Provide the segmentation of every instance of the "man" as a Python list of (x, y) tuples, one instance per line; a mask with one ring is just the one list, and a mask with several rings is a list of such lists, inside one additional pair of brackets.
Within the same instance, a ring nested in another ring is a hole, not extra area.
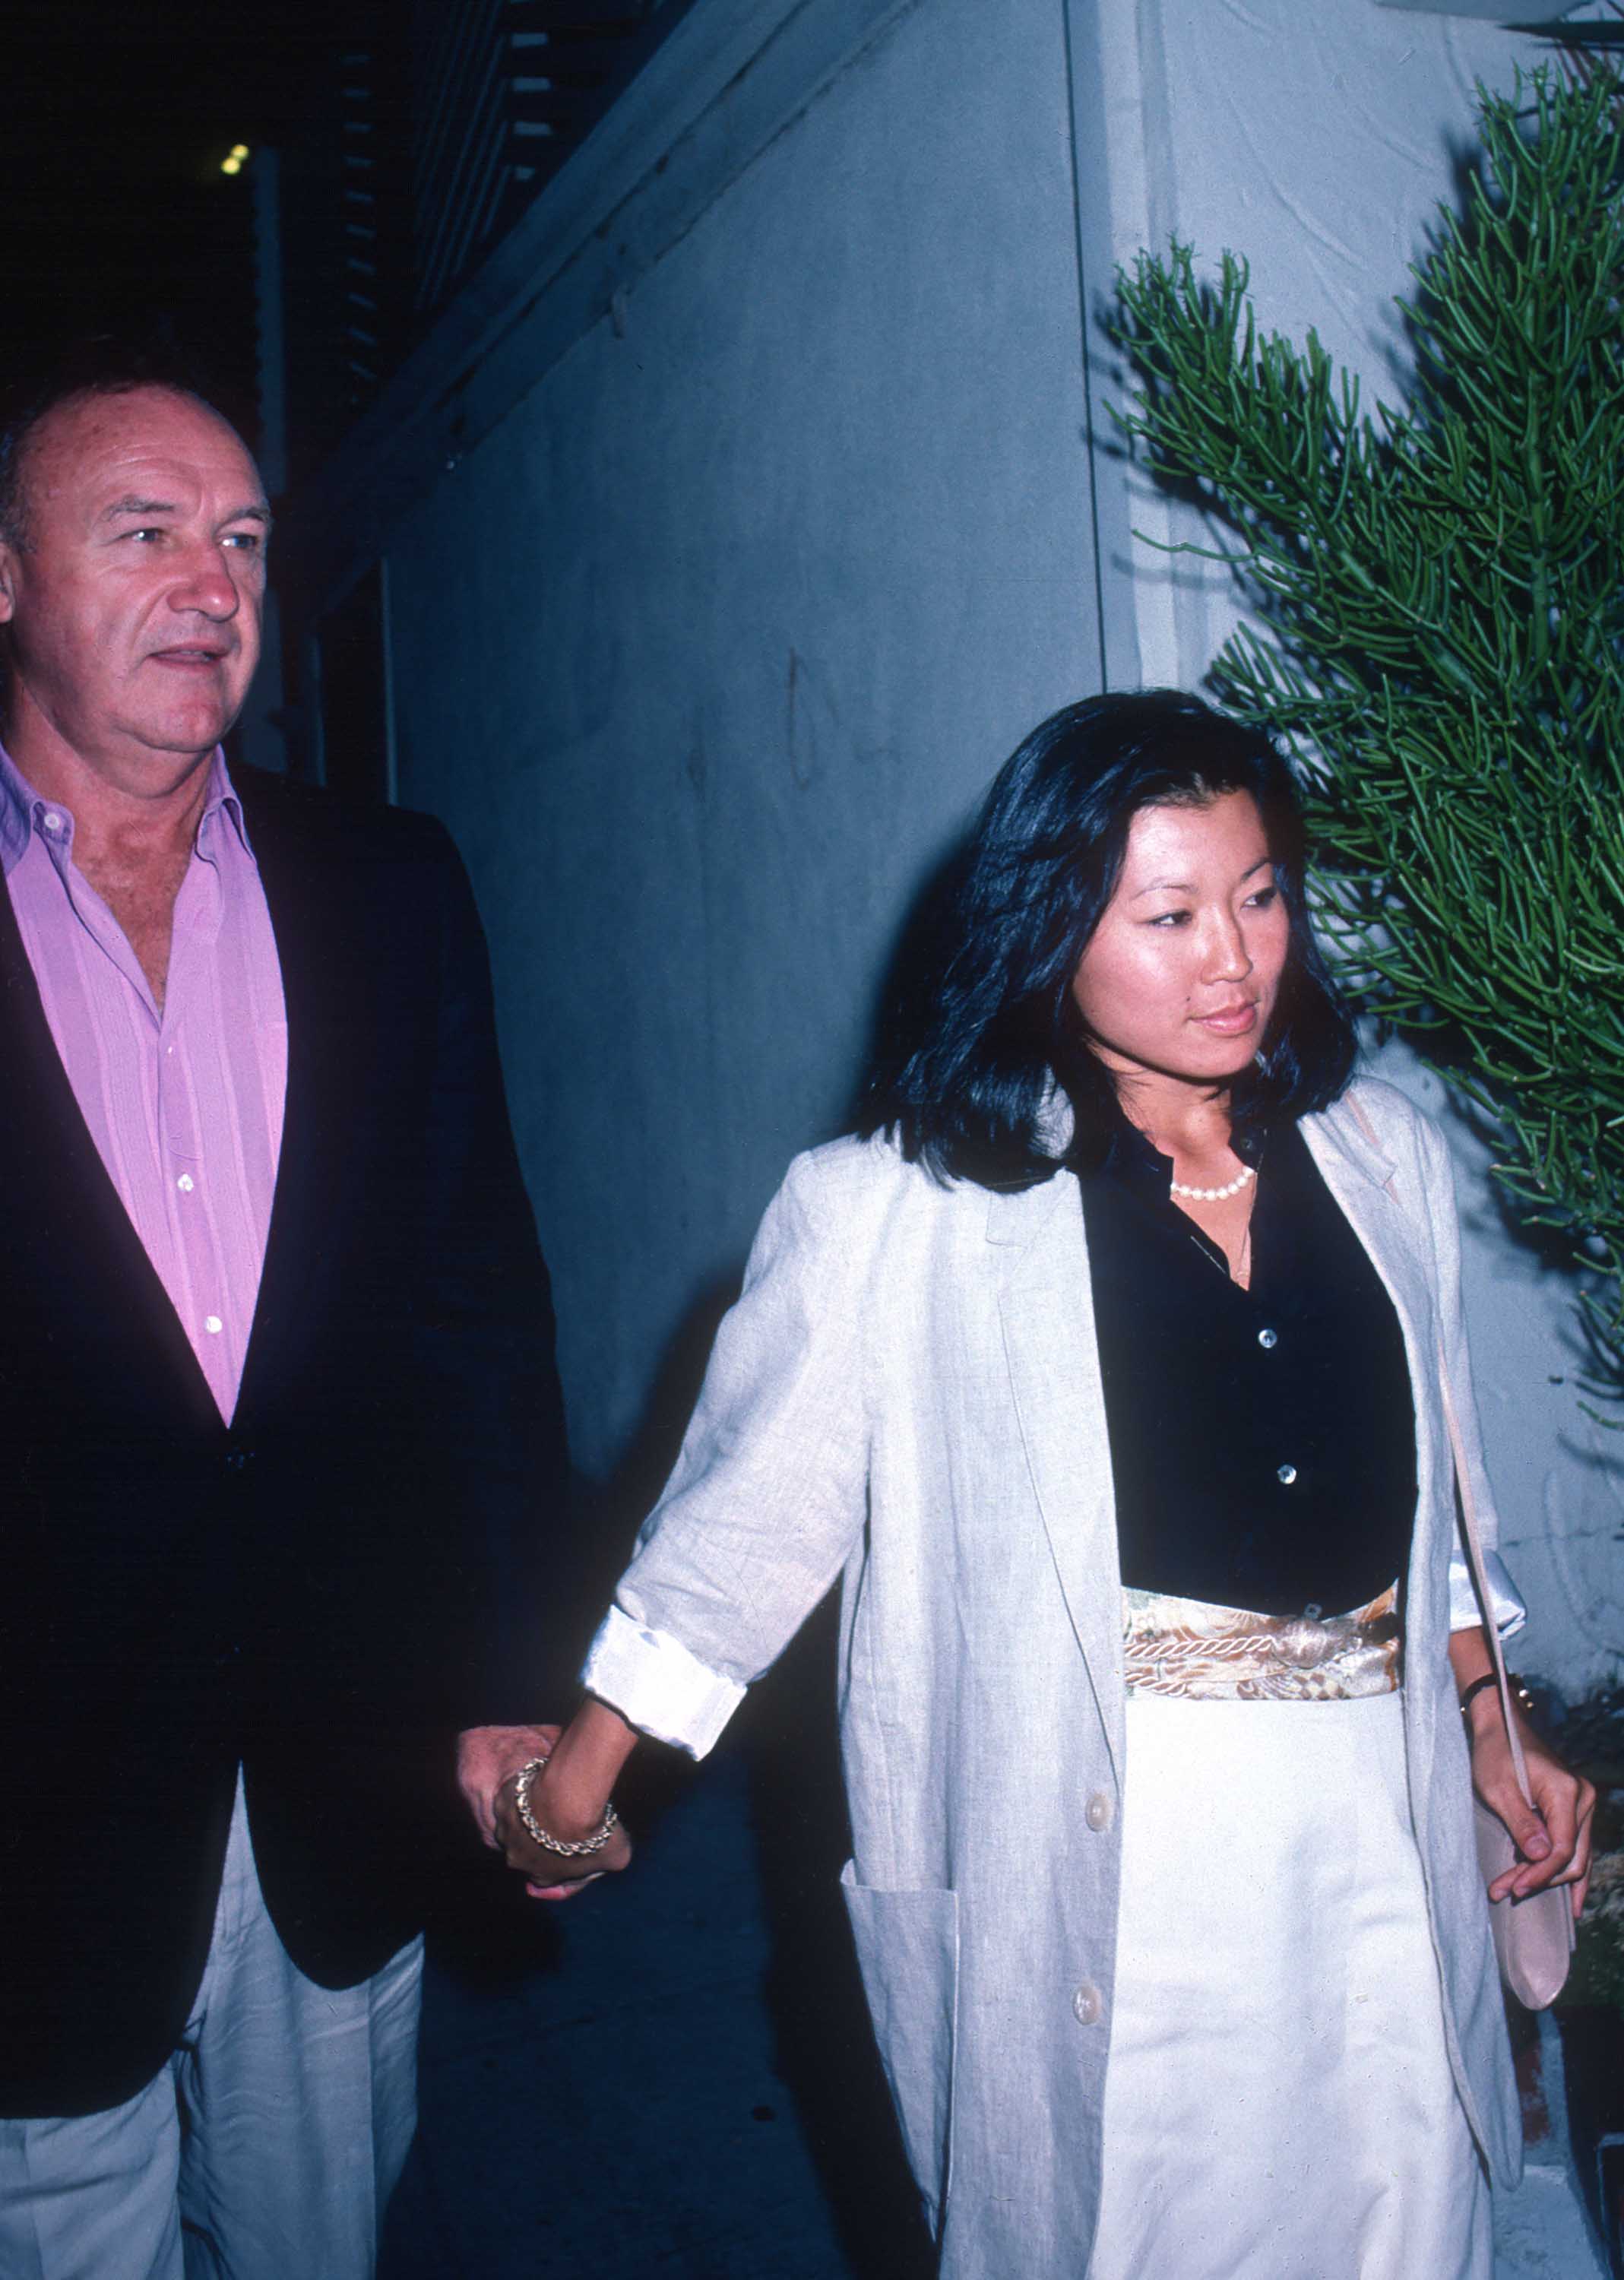
[(446, 1793), (459, 1729), (464, 1789), (489, 1834), (491, 1791), (538, 1689), (527, 1616), (564, 1456), (546, 1284), (504, 1105), (482, 944), (463, 871), (438, 825), (396, 811), (361, 812), (226, 764), (219, 750), (256, 668), (270, 515), (250, 458), (228, 424), (184, 389), (113, 378), (43, 399), (0, 440), (0, 2273), (25, 2280), (177, 2280), (183, 2268), (241, 2280), (348, 2280), (372, 2271), (379, 2219), (412, 2129), (422, 1865), (434, 1850), (427, 1768), (439, 1753)]

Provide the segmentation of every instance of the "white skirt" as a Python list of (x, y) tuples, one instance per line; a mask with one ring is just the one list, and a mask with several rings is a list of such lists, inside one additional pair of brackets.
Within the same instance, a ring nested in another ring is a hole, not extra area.
[(1491, 2232), (1488, 2187), (1451, 2076), (1420, 1868), (1407, 1805), (1401, 1695), (1391, 1692), (1351, 1700), (1212, 1702), (1138, 1693), (1128, 1700), (1121, 1929), (1104, 2107), (1103, 2211), (1088, 2280), (1490, 2280)]

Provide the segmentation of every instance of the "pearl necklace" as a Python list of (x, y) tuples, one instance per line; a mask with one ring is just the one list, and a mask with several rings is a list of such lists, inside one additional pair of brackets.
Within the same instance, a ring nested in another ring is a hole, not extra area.
[(1237, 1195), (1256, 1175), (1255, 1167), (1244, 1166), (1236, 1178), (1225, 1185), (1208, 1188), (1186, 1184), (1174, 1180), (1170, 1182), (1171, 1193), (1193, 1200), (1213, 1203)]

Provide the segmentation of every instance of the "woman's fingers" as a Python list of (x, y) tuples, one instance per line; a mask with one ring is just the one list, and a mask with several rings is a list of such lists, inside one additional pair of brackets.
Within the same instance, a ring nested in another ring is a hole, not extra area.
[(1525, 1735), (1525, 1753), (1534, 1806), (1524, 1801), (1516, 1780), (1504, 1732), (1484, 1736), (1474, 1752), (1474, 1775), (1480, 1796), (1505, 1823), (1521, 1858), (1489, 1885), (1490, 1899), (1523, 1898), (1553, 1884), (1568, 1883), (1575, 1887), (1577, 1910), (1589, 1881), (1595, 1791), (1590, 1784), (1567, 1769), (1529, 1735)]
[(1541, 1751), (1528, 1752), (1529, 1783), (1550, 1837), (1551, 1856), (1518, 1887), (1520, 1891), (1531, 1891), (1556, 1883), (1587, 1883), (1590, 1860), (1591, 1825), (1597, 1795), (1592, 1785)]

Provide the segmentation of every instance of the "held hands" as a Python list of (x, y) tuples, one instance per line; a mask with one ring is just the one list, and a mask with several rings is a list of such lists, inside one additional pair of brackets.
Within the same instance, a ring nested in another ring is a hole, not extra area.
[(1591, 1856), (1591, 1822), (1597, 1795), (1590, 1783), (1571, 1772), (1544, 1745), (1514, 1707), (1535, 1810), (1525, 1803), (1518, 1785), (1497, 1690), (1486, 1687), (1468, 1706), (1466, 1719), (1474, 1786), (1481, 1800), (1505, 1823), (1521, 1858), (1518, 1865), (1497, 1877), (1488, 1889), (1491, 1901), (1510, 1894), (1519, 1899), (1554, 1883), (1571, 1885), (1574, 1918), (1581, 1914), (1589, 1884)]
[[(509, 1865), (525, 1876), (529, 1895), (548, 1900), (572, 1898), (597, 1876), (626, 1868), (633, 1847), (624, 1830), (617, 1825), (601, 1850), (581, 1856), (561, 1855), (538, 1846), (525, 1829), (517, 1809), (515, 1793), (520, 1772), (532, 1759), (551, 1759), (563, 1730), (556, 1724), (491, 1726), (466, 1729), (458, 1737), (458, 1783), (485, 1844), (504, 1852)], [(582, 1785), (557, 1783), (550, 1763), (530, 1783), (529, 1805), (533, 1816), (546, 1833), (567, 1841), (587, 1837), (601, 1824), (606, 1798), (591, 1812), (592, 1799), (570, 1794)]]

